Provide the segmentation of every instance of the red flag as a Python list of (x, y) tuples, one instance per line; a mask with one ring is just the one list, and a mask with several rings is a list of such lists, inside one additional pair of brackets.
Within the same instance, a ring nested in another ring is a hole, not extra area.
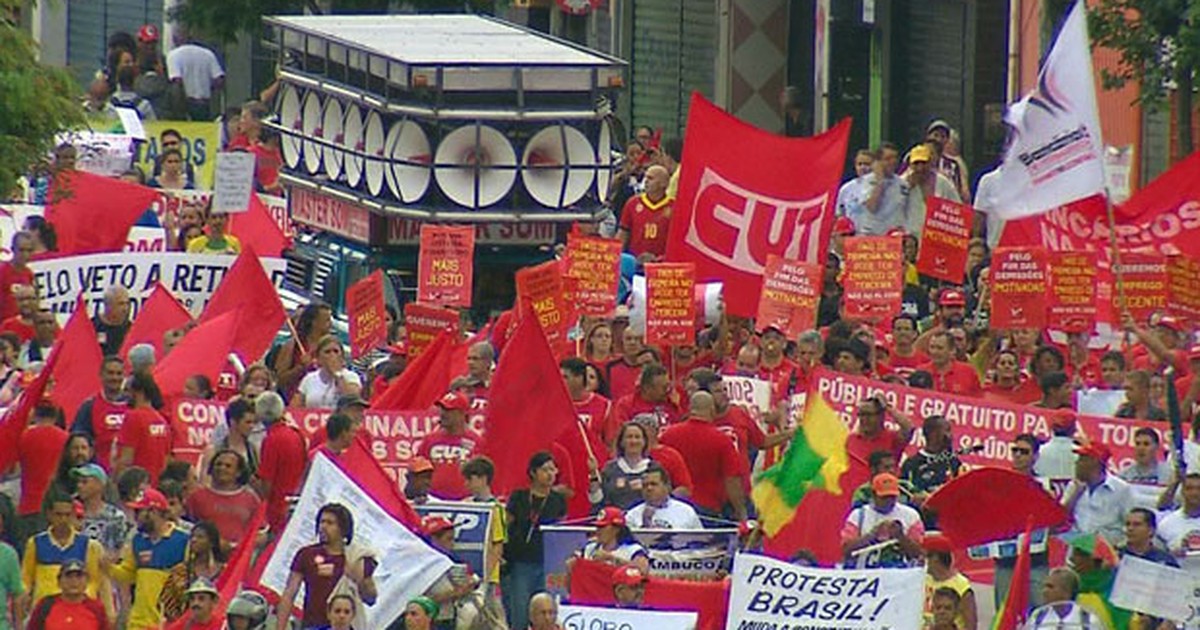
[(98, 342), (95, 330), (82, 304), (77, 304), (59, 338), (60, 352), (65, 353), (68, 360), (57, 361), (52, 376), (54, 385), (51, 397), (54, 402), (61, 407), (66, 418), (73, 419), (80, 404), (89, 397), (97, 393), (102, 386), (99, 374), (103, 358), (102, 351)]
[(286, 320), (286, 315), (276, 289), (267, 276), (253, 248), (246, 247), (226, 274), (203, 311), (199, 321), (203, 323), (229, 311), (234, 311), (240, 307), (244, 309), (241, 322), (234, 335), (232, 348), (247, 364), (258, 360), (272, 344), (277, 333)]
[(0, 472), (6, 471), (19, 459), (19, 450), (11, 446), (16, 444), (27, 425), (30, 416), (36, 404), (43, 399), (51, 375), (55, 369), (60, 357), (60, 346), (56, 344), (40, 373), (0, 419), (0, 441), (5, 447), (0, 449)]
[(1026, 527), (1025, 534), (1015, 564), (1008, 592), (992, 626), (993, 630), (1016, 630), (1024, 625), (1028, 617), (1030, 607), (1029, 594), (1030, 590), (1031, 570), (1030, 540), (1032, 532), (1032, 516)]
[(358, 485), (384, 510), (414, 531), (419, 531), (421, 518), (400, 491), (396, 482), (389, 477), (374, 455), (365, 435), (360, 435), (344, 452), (337, 456), (329, 457), (331, 461)]
[(248, 212), (227, 215), (230, 220), (229, 232), (242, 243), (243, 249), (252, 248), (262, 256), (279, 257), (284, 250), (292, 247), (292, 241), (283, 233), (278, 224), (270, 214), (266, 206), (259, 198), (257, 194), (251, 194)]
[(120, 351), (120, 356), (125, 356), (132, 346), (143, 343), (151, 344), (156, 348), (156, 356), (162, 356), (163, 340), (167, 332), (184, 327), (192, 320), (191, 315), (163, 285), (159, 282), (150, 296), (141, 306), (138, 313), (127, 334)]
[[(700, 581), (672, 580), (651, 576), (646, 585), (642, 606), (649, 610), (694, 611), (698, 613), (697, 630), (722, 630), (725, 626), (729, 602), (729, 581)], [(610, 606), (615, 603), (612, 584), (613, 565), (581, 558), (574, 562), (570, 571), (570, 602), (583, 605)]]
[(64, 171), (57, 175), (45, 214), (46, 220), (54, 226), (58, 237), (57, 255), (61, 256), (103, 252), (118, 252), (123, 250), (130, 230), (137, 220), (159, 197), (159, 192), (147, 187), (80, 171)]
[(225, 312), (201, 324), (189, 332), (167, 356), (155, 366), (153, 376), (164, 397), (170, 398), (182, 394), (186, 379), (194, 375), (201, 374), (209, 378), (210, 382), (216, 383), (227, 362), (239, 325), (243, 324), (242, 311), (239, 309)]
[[(528, 483), (525, 471), (530, 457), (537, 451), (550, 450), (555, 442), (559, 442), (575, 460), (587, 461), (587, 448), (578, 427), (577, 416), (555, 357), (536, 317), (528, 313), (520, 321), (498, 362), (489, 396), (486, 424), (487, 429), (482, 449), (495, 462), (496, 472), (493, 487), (497, 494), (504, 495)], [(586, 474), (578, 483), (586, 484)], [(585, 486), (575, 492), (587, 491)]]
[[(669, 232), (667, 260), (696, 262), (696, 278), (724, 281), (726, 308), (731, 315), (754, 317), (768, 255), (773, 253), (787, 259), (824, 264), (832, 229), (833, 208), (842, 173), (850, 124), (846, 119), (824, 134), (810, 138), (785, 138), (753, 127), (724, 112), (698, 94), (693, 94), (689, 111), (687, 135), (677, 198)], [(796, 177), (796, 164), (804, 164), (804, 176)]]
[(448, 389), (453, 375), (450, 370), (451, 356), (455, 349), (454, 332), (444, 329), (425, 350), (382, 392), (376, 393), (371, 402), (372, 407), (378, 409), (426, 409), (433, 405)]

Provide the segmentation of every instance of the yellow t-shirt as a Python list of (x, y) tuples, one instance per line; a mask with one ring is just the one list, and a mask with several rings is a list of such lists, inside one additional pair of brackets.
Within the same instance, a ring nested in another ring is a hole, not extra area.
[(189, 253), (230, 254), (235, 255), (241, 252), (241, 245), (238, 238), (227, 233), (223, 238), (225, 246), (221, 247), (213, 243), (207, 235), (203, 235), (195, 238), (188, 242), (187, 251)]
[(678, 188), (680, 176), (681, 165), (677, 165), (677, 166), (670, 176), (667, 191), (667, 196), (672, 199), (676, 199), (678, 195)]
[[(948, 579), (941, 581), (936, 581), (927, 573), (925, 577), (925, 591), (924, 620), (926, 625), (932, 624), (932, 599), (934, 592), (940, 588), (949, 587), (959, 594), (960, 598), (965, 596), (967, 592), (971, 590), (971, 583), (962, 573), (958, 572)], [(965, 628), (965, 620), (960, 611), (955, 618), (955, 622), (958, 628)]]
[[(507, 529), (506, 512), (504, 506), (498, 500), (492, 499), (491, 502), (493, 509), (490, 532), (488, 538), (489, 545), (504, 544), (507, 540)], [(495, 584), (499, 584), (500, 580), (500, 563), (496, 562), (494, 570), (490, 571), (487, 577), (488, 583)], [(489, 546), (488, 553), (493, 554), (492, 550)], [(496, 550), (495, 553), (502, 553), (502, 550)]]

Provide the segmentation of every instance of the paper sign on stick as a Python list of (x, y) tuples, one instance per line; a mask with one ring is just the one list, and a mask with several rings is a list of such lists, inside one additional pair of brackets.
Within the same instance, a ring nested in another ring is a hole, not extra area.
[(212, 212), (217, 213), (237, 213), (246, 212), (249, 208), (250, 195), (254, 193), (255, 154), (246, 152), (222, 152), (217, 154)]

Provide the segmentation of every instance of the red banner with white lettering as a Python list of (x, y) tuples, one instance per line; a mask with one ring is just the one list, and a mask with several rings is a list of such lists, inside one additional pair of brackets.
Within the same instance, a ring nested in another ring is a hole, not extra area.
[(172, 456), (176, 459), (186, 461), (196, 467), (205, 450), (211, 445), (213, 432), (219, 426), (225, 423), (225, 413), (226, 403), (213, 400), (191, 399), (179, 399), (173, 403), (170, 418), (172, 429)]
[(990, 271), (990, 326), (995, 329), (1040, 328), (1046, 326), (1046, 310), (1047, 254), (1045, 249), (1038, 247), (1026, 248), (998, 248), (992, 255)]
[(844, 311), (843, 316), (856, 320), (885, 321), (898, 313), (901, 307), (904, 281), (904, 268), (902, 239), (894, 236), (847, 237), (844, 242), (843, 284), (844, 290), (843, 299)]
[[(1167, 260), (1165, 256), (1155, 253), (1130, 253), (1122, 252), (1120, 258), (1120, 269), (1124, 289), (1125, 307), (1136, 321), (1144, 325), (1148, 322), (1152, 314), (1167, 308), (1168, 292)], [(1112, 298), (1115, 312), (1119, 314), (1122, 310), (1120, 290), (1113, 289)]]
[[(667, 260), (696, 263), (697, 278), (724, 281), (726, 307), (733, 316), (754, 317), (769, 253), (788, 259), (824, 264), (832, 229), (833, 207), (842, 174), (850, 123), (847, 118), (824, 134), (809, 138), (787, 138), (755, 128), (724, 112), (696, 92), (691, 98), (678, 192), (668, 238)], [(803, 165), (803, 176), (797, 174), (797, 165)]]
[(920, 242), (920, 249), (915, 265), (918, 271), (927, 276), (960, 286), (963, 282), (966, 269), (968, 246), (974, 213), (969, 205), (934, 197), (928, 205), (925, 222)]
[(784, 332), (787, 338), (794, 339), (814, 327), (820, 295), (823, 268), (819, 264), (786, 260), (773, 254), (768, 257), (755, 323), (759, 331), (774, 327)]
[(352, 358), (358, 358), (387, 343), (387, 323), (382, 270), (376, 271), (354, 283), (347, 290), (345, 296)]
[(622, 245), (619, 240), (583, 236), (569, 233), (565, 258), (567, 262), (567, 276), (577, 281), (574, 295), (581, 314), (604, 317), (610, 316), (615, 308), (620, 279), (619, 268)]
[(645, 270), (647, 292), (646, 301), (646, 329), (645, 340), (647, 344), (666, 346), (691, 345), (695, 343), (695, 305), (694, 296), (695, 266), (691, 263), (646, 263)]
[(1093, 332), (1097, 319), (1097, 285), (1098, 265), (1096, 252), (1048, 252), (1048, 256), (1047, 327), (1070, 333)]
[(1200, 322), (1200, 260), (1185, 255), (1169, 256), (1167, 262), (1168, 290), (1168, 309), (1176, 316), (1192, 322)]
[(418, 279), (418, 301), (423, 303), (462, 307), (471, 307), (473, 282), (473, 256), (476, 232), (473, 226), (445, 226), (425, 224), (421, 226), (420, 237)]
[(527, 306), (536, 315), (552, 347), (558, 353), (567, 341), (567, 331), (574, 325), (576, 314), (573, 306), (567, 298), (570, 287), (566, 286), (559, 261), (549, 261), (535, 266), (522, 268), (516, 272), (516, 290), (522, 307), (517, 311), (519, 315), (525, 312)]
[(408, 347), (408, 358), (410, 362), (422, 353), (443, 330), (457, 331), (459, 327), (459, 313), (455, 310), (415, 303), (409, 303), (404, 306), (405, 325)]

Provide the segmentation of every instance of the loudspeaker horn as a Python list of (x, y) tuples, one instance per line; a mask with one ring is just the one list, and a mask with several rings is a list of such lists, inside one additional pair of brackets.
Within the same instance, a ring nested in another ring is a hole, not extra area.
[(360, 154), (364, 148), (363, 125), (363, 117), (361, 108), (354, 104), (348, 104), (345, 109), (345, 119), (343, 125), (343, 146), (346, 150), (346, 155), (344, 163), (346, 182), (351, 188), (356, 188), (361, 181), (364, 167), (364, 161)]
[(448, 198), (458, 204), (470, 208), (479, 208), (491, 205), (501, 200), (511, 190), (516, 178), (516, 155), (512, 146), (503, 134), (493, 127), (476, 123), (458, 128), (443, 139), (436, 152), (434, 174), (441, 189)]
[(547, 207), (556, 208), (568, 207), (576, 203), (586, 195), (594, 180), (596, 160), (595, 150), (585, 135), (577, 129), (563, 124), (547, 126), (534, 134), (526, 145), (523, 156), (521, 177), (526, 190), (535, 201)]
[[(321, 94), (315, 91), (309, 91), (303, 102), (301, 127), (305, 138), (321, 137), (322, 111)], [(306, 169), (311, 175), (320, 172), (322, 153), (322, 146), (306, 138), (303, 145), (303, 155)]]
[(612, 177), (612, 167), (613, 161), (611, 139), (611, 130), (608, 122), (601, 122), (597, 145), (597, 159), (596, 182), (597, 198), (602, 203), (607, 202), (608, 195)]
[(413, 203), (423, 197), (430, 183), (431, 175), (432, 152), (428, 137), (418, 123), (412, 120), (403, 120), (392, 125), (389, 131), (384, 154), (392, 161), (385, 172), (388, 187), (396, 198), (405, 203)]
[(342, 174), (345, 153), (340, 147), (344, 140), (344, 131), (343, 126), (344, 112), (340, 102), (334, 98), (329, 98), (325, 105), (322, 120), (323, 137), (336, 146), (322, 146), (325, 172), (331, 181), (337, 181)]
[[(279, 123), (283, 128), (299, 133), (302, 127), (301, 95), (299, 90), (293, 85), (285, 84), (281, 90), (279, 98)], [(296, 169), (302, 158), (302, 139), (296, 135), (290, 134), (282, 134), (281, 141), (281, 149), (285, 164), (290, 169)]]
[(379, 113), (373, 110), (367, 115), (364, 133), (364, 151), (367, 155), (365, 163), (365, 177), (367, 190), (373, 196), (377, 196), (382, 193), (384, 186), (384, 176), (385, 164), (384, 160), (385, 132), (383, 121)]

